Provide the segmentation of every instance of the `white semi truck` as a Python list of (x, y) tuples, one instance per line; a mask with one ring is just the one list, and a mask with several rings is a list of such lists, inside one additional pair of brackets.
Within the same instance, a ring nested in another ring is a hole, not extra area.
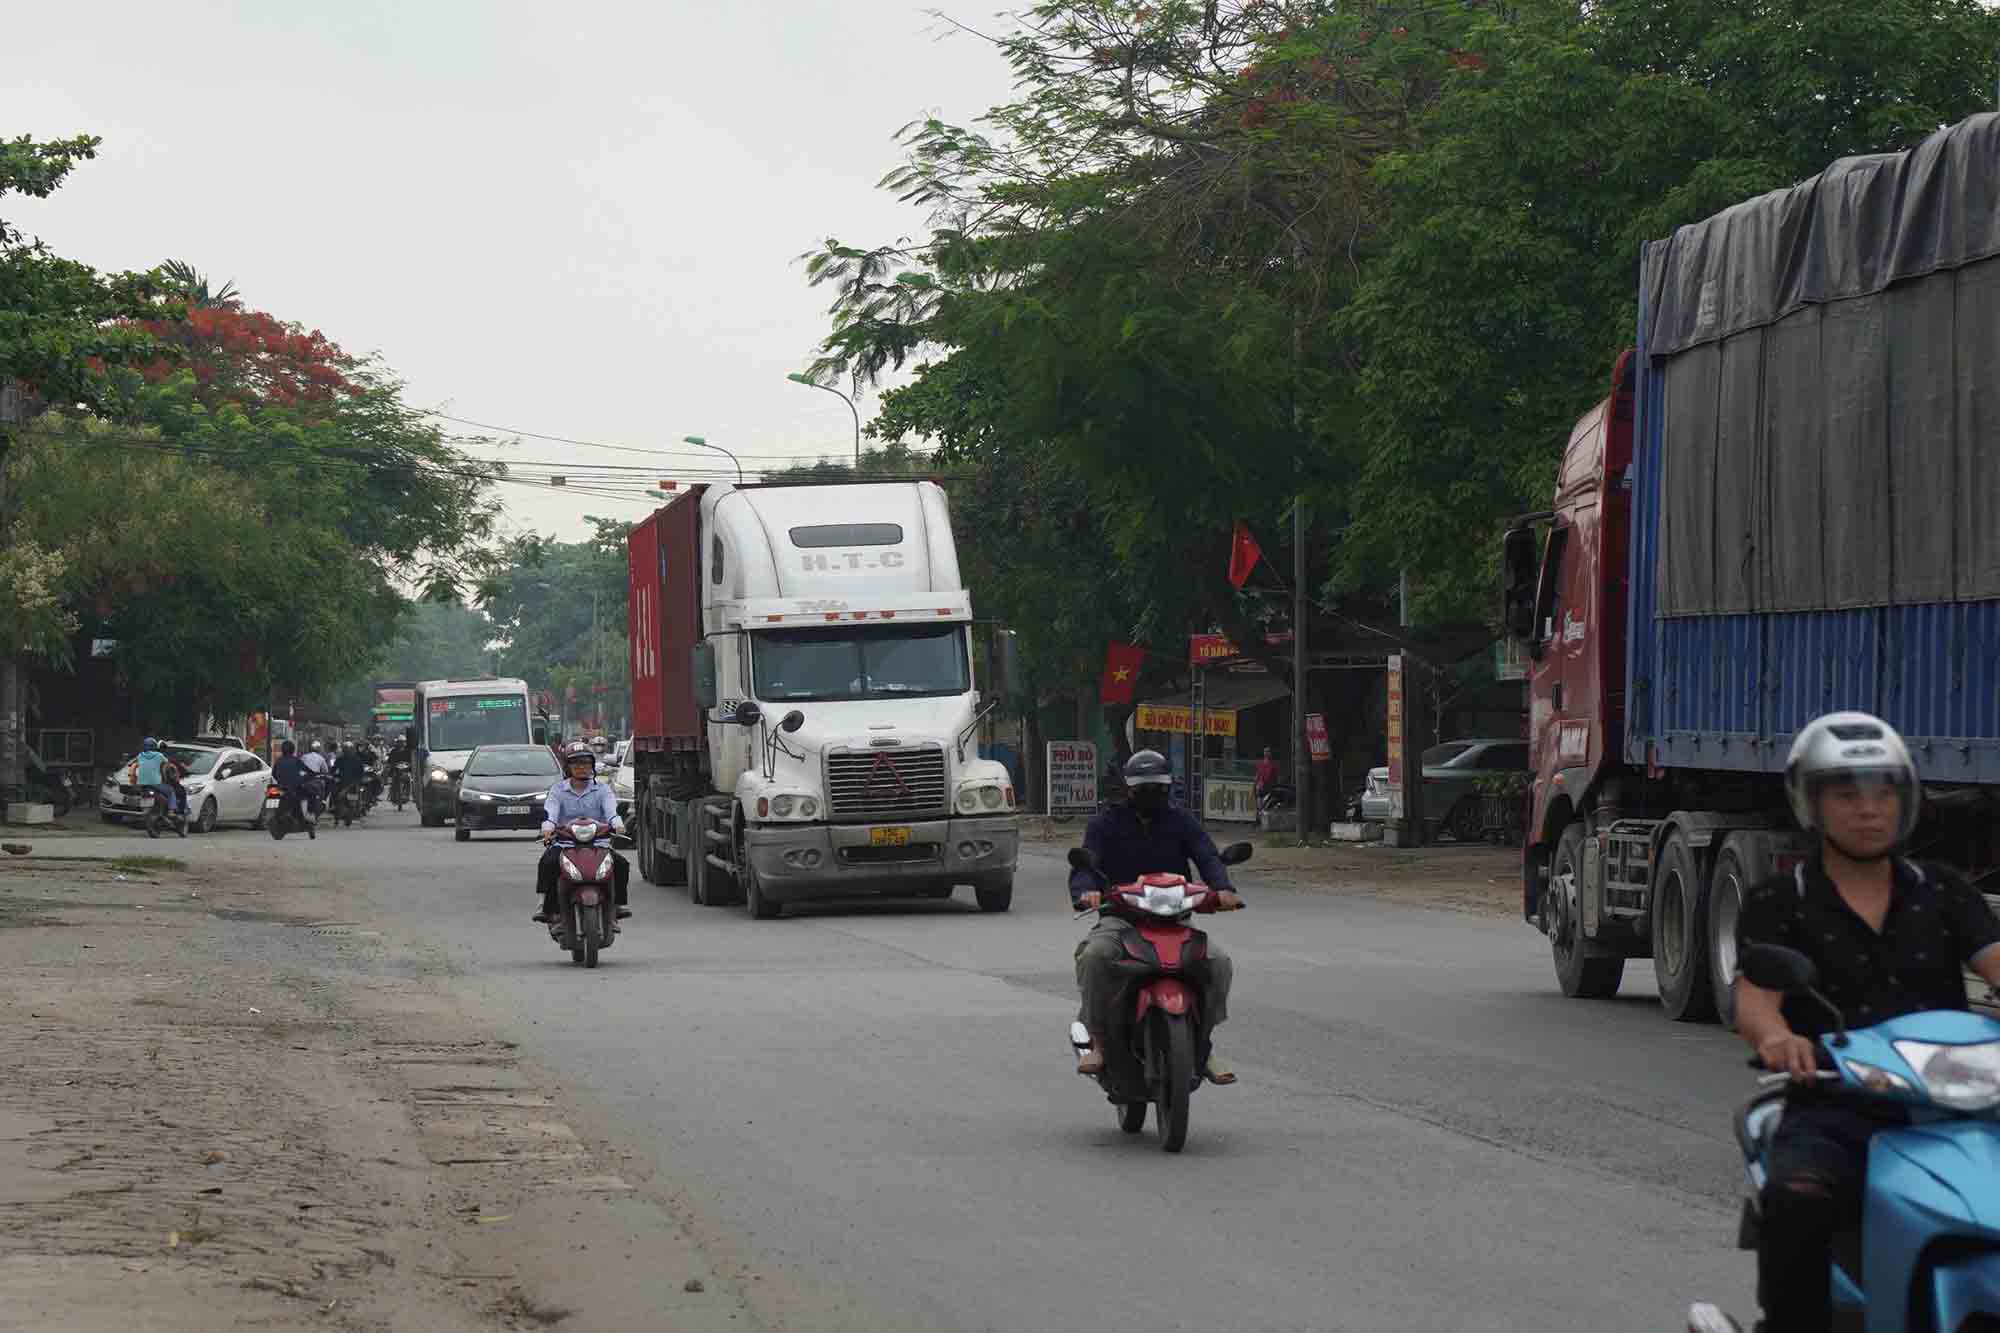
[[(778, 916), (790, 901), (871, 894), (943, 897), (969, 885), (986, 912), (1010, 906), (1019, 842), (1017, 796), (1006, 768), (977, 754), (979, 718), (999, 699), (976, 688), (972, 606), (961, 581), (944, 491), (931, 481), (695, 486), (636, 526), (628, 540), (631, 671), (634, 706), (634, 831), (641, 874), (654, 884), (685, 884), (698, 905), (742, 901), (757, 918)], [(1001, 690), (1012, 673), (1012, 640), (999, 633), (992, 654)]]

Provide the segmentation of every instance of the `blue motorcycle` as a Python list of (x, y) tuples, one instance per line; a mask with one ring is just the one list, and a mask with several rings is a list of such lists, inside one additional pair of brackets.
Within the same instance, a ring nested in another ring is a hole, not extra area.
[[(1827, 1095), (1899, 1104), (1908, 1108), (1909, 1124), (1880, 1131), (1871, 1139), (1860, 1231), (1835, 1238), (1832, 1289), (1836, 1328), (1878, 1333), (2000, 1333), (2000, 1021), (1964, 1011), (1935, 1011), (1908, 1015), (1850, 1033), (1842, 1022), (1821, 1041), (1821, 1083)], [(1750, 1187), (1739, 1235), (1739, 1248), (1757, 1248), (1760, 1197), (1767, 1178), (1766, 1159), (1784, 1109), (1786, 1074), (1770, 1074), (1759, 1080), (1762, 1088), (1738, 1113), (1736, 1128)], [(1743, 952), (1742, 974), (1760, 988), (1816, 999), (1838, 1021), (1840, 1013), (1815, 989), (1817, 970), (1807, 957), (1790, 949), (1760, 944)], [(1691, 1333), (1735, 1327), (1710, 1307), (1697, 1306), (1688, 1316)]]

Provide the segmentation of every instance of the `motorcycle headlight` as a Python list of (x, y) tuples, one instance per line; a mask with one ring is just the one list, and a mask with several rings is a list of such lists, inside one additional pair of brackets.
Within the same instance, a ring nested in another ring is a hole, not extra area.
[(1140, 905), (1142, 909), (1154, 915), (1166, 917), (1177, 917), (1186, 911), (1186, 890), (1180, 885), (1147, 885), (1144, 890)]
[(441, 768), (435, 768), (430, 771), (428, 776), (430, 781), (436, 783), (444, 783), (448, 781), (449, 777), (446, 771)]
[(1845, 1060), (1843, 1065), (1869, 1091), (1879, 1093), (1896, 1092), (1907, 1093), (1913, 1090), (1909, 1082), (1899, 1074), (1857, 1060)]
[(1967, 1112), (1985, 1110), (2000, 1104), (2000, 1042), (1959, 1045), (1944, 1045), (1908, 1040), (1894, 1042), (1896, 1051), (1918, 1075), (1925, 1091), (1934, 1102), (1947, 1108)]

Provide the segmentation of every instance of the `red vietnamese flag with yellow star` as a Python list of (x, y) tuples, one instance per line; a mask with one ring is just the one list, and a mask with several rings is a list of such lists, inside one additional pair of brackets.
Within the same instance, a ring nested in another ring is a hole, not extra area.
[(1100, 700), (1107, 704), (1132, 704), (1144, 653), (1143, 647), (1115, 640), (1109, 646), (1100, 684)]

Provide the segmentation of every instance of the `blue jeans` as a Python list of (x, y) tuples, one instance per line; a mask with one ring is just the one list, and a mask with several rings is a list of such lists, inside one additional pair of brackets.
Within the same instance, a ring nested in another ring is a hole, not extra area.
[(179, 815), (185, 815), (184, 807), (175, 788), (169, 784), (162, 783), (153, 785), (145, 790), (153, 794), (165, 794), (169, 810)]

